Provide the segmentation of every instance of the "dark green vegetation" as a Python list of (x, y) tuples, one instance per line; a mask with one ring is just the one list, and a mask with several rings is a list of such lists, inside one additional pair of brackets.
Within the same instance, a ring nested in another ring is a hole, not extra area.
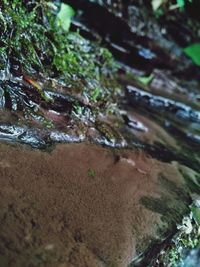
[[(197, 184), (193, 184), (193, 187), (188, 186), (188, 188), (191, 193), (196, 191), (196, 195), (197, 199), (194, 199), (192, 204), (188, 206), (189, 200), (190, 202), (189, 196), (186, 191), (182, 191), (172, 182), (167, 179), (163, 176), (160, 176), (160, 182), (164, 187), (169, 189), (170, 191), (174, 193), (175, 199), (171, 203), (166, 199), (160, 200), (162, 199), (151, 198), (145, 197), (140, 200), (148, 209), (153, 210), (161, 214), (161, 221), (169, 223), (169, 218), (173, 218), (171, 228), (174, 232), (161, 246), (163, 250), (158, 249), (159, 253), (157, 257), (153, 258), (152, 257), (153, 254), (147, 254), (147, 258), (149, 258), (150, 264), (147, 260), (148, 266), (152, 267), (167, 266), (171, 266), (175, 267), (180, 266), (198, 266), (199, 260), (200, 238), (200, 231), (199, 233), (200, 220), (199, 192), (197, 192), (199, 187)], [(192, 182), (190, 177), (183, 172), (183, 176), (188, 184)], [(182, 215), (183, 213), (188, 215), (183, 217)], [(176, 195), (180, 196), (177, 199)], [(163, 234), (161, 229), (160, 234)], [(196, 176), (197, 180), (200, 178)], [(182, 211), (185, 209), (185, 212)]]
[(194, 209), (195, 207), (199, 212), (199, 207), (197, 208), (196, 204), (192, 204), (191, 208), (191, 212), (188, 216), (184, 217), (181, 224), (177, 226), (178, 231), (169, 243), (164, 246), (157, 259), (152, 261), (152, 266), (174, 266), (172, 267), (181, 266), (191, 266), (191, 267), (199, 265), (199, 254), (200, 242), (199, 223), (195, 214)]
[[(17, 76), (26, 75), (34, 75), (39, 73), (45, 77), (58, 78), (69, 85), (75, 83), (80, 83), (82, 87), (80, 91), (90, 83), (90, 90), (85, 91), (91, 102), (96, 102), (97, 99), (105, 96), (109, 97), (113, 93), (112, 89), (102, 92), (101, 87), (107, 84), (107, 77), (112, 78), (115, 72), (116, 67), (111, 54), (108, 50), (90, 42), (81, 37), (78, 32), (66, 32), (67, 24), (63, 27), (62, 23), (57, 22), (62, 21), (65, 14), (65, 7), (62, 13), (57, 6), (46, 1), (18, 1), (20, 0), (10, 1), (4, 0), (1, 7), (0, 16), (0, 28), (3, 29), (0, 33), (0, 70), (8, 69)], [(66, 20), (68, 25), (71, 14), (66, 13)]]
[[(0, 76), (1, 80), (0, 85), (0, 108), (5, 108), (11, 111), (10, 116), (12, 114), (12, 110), (16, 111), (15, 126), (23, 127), (8, 128), (3, 126), (3, 131), (15, 133), (23, 143), (26, 140), (40, 140), (38, 138), (40, 129), (45, 127), (45, 142), (43, 137), (38, 147), (51, 143), (52, 138), (58, 140), (79, 141), (84, 139), (86, 135), (88, 126), (91, 127), (96, 122), (100, 111), (105, 115), (115, 112), (115, 105), (116, 99), (121, 93), (121, 88), (117, 82), (115, 77), (118, 66), (114, 60), (109, 50), (100, 45), (99, 41), (92, 42), (84, 38), (79, 34), (79, 30), (69, 31), (71, 19), (75, 12), (70, 6), (63, 3), (57, 4), (53, 2), (43, 1), (8, 1), (4, 0), (1, 5), (0, 18), (1, 27), (0, 34)], [(34, 139), (27, 137), (21, 139), (21, 133), (22, 129), (27, 133), (25, 129), (28, 125), (32, 130), (33, 124), (37, 129)], [(3, 123), (10, 123), (7, 119), (8, 117), (3, 116)], [(52, 136), (51, 132), (53, 129), (56, 131)], [(64, 132), (58, 134), (58, 129)]]

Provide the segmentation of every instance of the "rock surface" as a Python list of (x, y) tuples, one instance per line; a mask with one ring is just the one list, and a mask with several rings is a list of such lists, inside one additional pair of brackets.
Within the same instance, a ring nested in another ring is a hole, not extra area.
[[(47, 151), (34, 150), (24, 145), (15, 145), (0, 143), (0, 222), (1, 226), (0, 233), (0, 266), (7, 267), (29, 267), (33, 266), (72, 267), (99, 267), (104, 266), (125, 267), (148, 249), (150, 245), (162, 241), (167, 235), (169, 231), (174, 231), (177, 222), (181, 220), (183, 215), (188, 212), (188, 205), (190, 201), (189, 192), (185, 184), (196, 174), (187, 168), (184, 168), (177, 163), (164, 163), (152, 158), (140, 150), (115, 150), (85, 143), (57, 145), (54, 149)], [(182, 176), (183, 170), (187, 175)]]

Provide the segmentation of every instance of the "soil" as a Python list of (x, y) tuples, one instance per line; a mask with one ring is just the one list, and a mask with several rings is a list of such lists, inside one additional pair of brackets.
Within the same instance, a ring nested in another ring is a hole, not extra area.
[[(184, 180), (178, 169), (178, 164), (163, 163), (153, 159), (143, 152), (138, 150), (115, 150), (85, 143), (77, 144), (62, 144), (46, 151), (36, 150), (24, 145), (19, 145), (0, 143), (0, 221), (1, 225), (0, 232), (0, 267), (103, 267), (125, 267), (136, 257), (147, 249), (152, 242), (162, 240), (167, 231), (173, 227), (173, 215), (169, 216), (171, 221), (168, 225), (163, 218), (163, 210), (158, 208), (160, 203), (164, 206), (170, 204), (174, 212), (182, 206), (181, 215), (186, 212), (184, 203), (181, 199), (184, 195)], [(141, 200), (145, 197), (151, 199), (158, 200), (155, 213), (152, 207), (146, 207)], [(167, 176), (168, 186), (162, 184), (160, 176)], [(168, 187), (171, 182), (172, 188)]]

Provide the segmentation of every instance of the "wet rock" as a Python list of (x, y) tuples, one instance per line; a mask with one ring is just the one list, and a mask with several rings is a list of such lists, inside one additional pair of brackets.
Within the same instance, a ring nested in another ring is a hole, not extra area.
[[(132, 130), (130, 131), (142, 141), (146, 140), (149, 146), (154, 139), (154, 146), (160, 145), (163, 147), (163, 151), (172, 151), (169, 153), (175, 153), (181, 160), (185, 164), (189, 163), (190, 167), (198, 169), (199, 159), (199, 113), (200, 115), (199, 107), (196, 109), (188, 105), (178, 101), (172, 100), (174, 98), (170, 98), (158, 95), (143, 90), (138, 86), (127, 86), (127, 92), (128, 98), (132, 111), (134, 111), (134, 116), (147, 125), (150, 130), (147, 134), (140, 134)], [(151, 140), (151, 133), (153, 137)], [(162, 155), (162, 152), (158, 154)]]
[(123, 117), (125, 121), (125, 122), (129, 128), (131, 133), (135, 136), (142, 142), (151, 145), (157, 144), (161, 144), (169, 148), (170, 147), (174, 149), (172, 150), (179, 150), (176, 140), (165, 131), (167, 130), (164, 129), (158, 124), (149, 118), (135, 112), (131, 110), (127, 110), (129, 111), (123, 113)]
[(79, 136), (67, 133), (63, 133), (59, 131), (51, 131), (49, 136), (51, 141), (53, 142), (60, 143), (74, 143), (83, 141), (87, 138), (83, 135), (79, 135)]
[(159, 96), (154, 95), (150, 93), (144, 91), (132, 86), (127, 86), (127, 91), (130, 97), (130, 101), (133, 103), (137, 103), (139, 105), (145, 105), (154, 110), (159, 110), (159, 112), (165, 112), (170, 113), (174, 115), (180, 119), (199, 123), (200, 121), (200, 111), (192, 109), (191, 107), (179, 102)]
[(31, 129), (27, 127), (22, 127), (11, 125), (0, 125), (0, 139), (1, 141), (5, 141), (18, 142), (28, 144), (35, 148), (41, 148), (45, 147), (48, 143), (48, 141), (47, 134), (45, 137), (44, 133), (36, 129)]
[(2, 88), (0, 88), (0, 109), (4, 108), (5, 104), (5, 101), (4, 92)]

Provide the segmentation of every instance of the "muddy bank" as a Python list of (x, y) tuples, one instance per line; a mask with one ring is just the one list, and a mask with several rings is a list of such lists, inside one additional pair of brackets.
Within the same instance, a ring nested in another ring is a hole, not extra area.
[[(59, 145), (50, 151), (33, 150), (25, 146), (19, 146), (0, 143), (0, 221), (1, 225), (0, 236), (0, 266), (19, 267), (39, 266), (66, 267), (86, 267), (107, 266), (122, 267), (126, 266), (153, 244), (162, 240), (167, 236), (169, 232), (174, 230), (177, 222), (181, 221), (183, 214), (187, 213), (190, 200), (188, 187), (185, 186), (196, 173), (175, 163), (163, 163), (150, 157), (144, 152), (137, 150), (113, 150), (85, 143)], [(187, 173), (187, 179), (183, 177), (181, 172)]]

